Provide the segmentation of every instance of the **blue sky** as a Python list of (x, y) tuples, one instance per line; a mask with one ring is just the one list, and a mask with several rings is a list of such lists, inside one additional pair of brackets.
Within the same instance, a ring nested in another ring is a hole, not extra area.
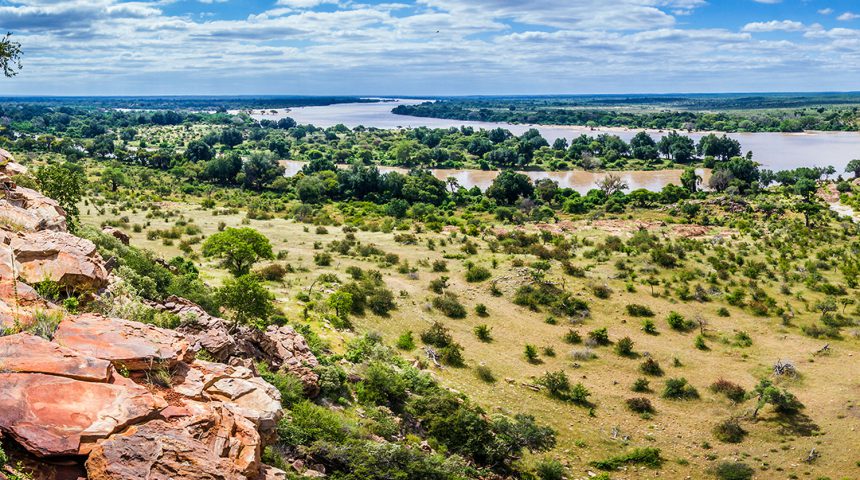
[(0, 0), (0, 29), (13, 32), (25, 50), (24, 71), (14, 79), (0, 81), (0, 95), (316, 94), (402, 95), (804, 91), (860, 90), (860, 0), (393, 0), (387, 1), (321, 0)]

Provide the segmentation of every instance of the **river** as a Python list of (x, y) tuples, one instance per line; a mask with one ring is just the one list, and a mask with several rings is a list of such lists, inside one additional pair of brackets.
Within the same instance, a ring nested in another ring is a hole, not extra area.
[[(536, 127), (551, 144), (558, 138), (571, 139), (583, 134), (595, 136), (601, 133), (613, 133), (628, 142), (640, 129), (604, 128), (592, 129), (585, 127), (527, 125), (453, 120), (396, 115), (390, 112), (397, 105), (415, 105), (426, 100), (398, 100), (375, 103), (352, 103), (313, 107), (303, 107), (286, 110), (253, 112), (253, 118), (276, 120), (288, 115), (301, 124), (312, 124), (319, 127), (327, 127), (339, 124), (352, 128), (359, 126), (387, 129), (416, 127), (443, 128), (466, 126), (487, 129), (502, 127), (517, 135)], [(851, 159), (860, 158), (860, 132), (808, 132), (804, 133), (736, 133), (727, 135), (740, 141), (744, 152), (752, 151), (755, 159), (764, 168), (776, 171), (806, 166), (834, 166), (840, 174)], [(677, 170), (639, 172), (619, 172), (631, 189), (642, 188), (658, 190), (668, 183), (677, 183), (681, 172)], [(593, 187), (595, 182), (606, 174), (577, 171), (566, 172), (524, 172), (533, 179), (551, 178), (559, 182), (560, 186), (585, 191)], [(485, 189), (497, 173), (477, 170), (440, 170), (435, 173), (440, 178), (455, 177), (465, 187), (478, 186)], [(666, 132), (648, 131), (658, 140)], [(706, 133), (692, 133), (688, 136), (697, 140)]]

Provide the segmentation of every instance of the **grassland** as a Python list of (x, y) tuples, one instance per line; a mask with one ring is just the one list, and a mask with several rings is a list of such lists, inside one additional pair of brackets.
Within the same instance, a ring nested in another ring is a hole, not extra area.
[[(856, 227), (829, 224), (824, 238), (800, 242), (786, 260), (784, 244), (793, 240), (790, 226), (773, 221), (760, 228), (678, 226), (671, 212), (648, 210), (595, 220), (561, 215), (558, 223), (542, 226), (577, 245), (570, 263), (584, 272), (584, 277), (564, 275), (560, 262), (552, 261), (546, 279), (588, 303), (591, 312), (585, 319), (557, 316), (556, 325), (547, 323), (547, 307), (535, 311), (511, 302), (519, 286), (533, 282), (535, 255), (491, 250), (499, 230), (536, 232), (538, 226), (504, 225), (487, 215), (471, 218), (482, 228), (465, 235), (467, 229), (450, 227), (440, 232), (419, 231), (418, 222), (398, 221), (401, 230), (377, 229), (369, 222), (354, 234), (357, 241), (398, 256), (396, 265), (377, 256), (367, 258), (336, 254), (330, 267), (316, 266), (313, 258), (332, 241), (346, 237), (339, 226), (328, 225), (323, 229), (280, 216), (263, 220), (249, 220), (242, 209), (217, 216), (200, 206), (196, 198), (180, 202), (154, 203), (151, 209), (119, 209), (117, 204), (83, 205), (83, 223), (98, 226), (106, 222), (123, 225), (134, 245), (155, 251), (165, 258), (183, 254), (177, 245), (146, 237), (148, 231), (171, 228), (180, 217), (200, 227), (203, 236), (213, 235), (222, 226), (249, 225), (269, 238), (275, 251), (287, 252), (277, 262), (292, 267), (282, 282), (268, 284), (291, 322), (308, 322), (338, 350), (357, 334), (375, 330), (391, 343), (408, 330), (417, 336), (435, 321), (443, 322), (464, 349), (465, 368), (430, 369), (446, 386), (466, 393), (490, 411), (530, 413), (559, 430), (559, 446), (550, 454), (568, 466), (569, 478), (585, 478), (597, 470), (588, 463), (640, 447), (659, 447), (667, 461), (659, 471), (637, 467), (612, 473), (611, 478), (703, 478), (721, 460), (739, 460), (756, 468), (758, 478), (855, 478), (860, 476), (860, 412), (857, 408), (860, 346), (855, 332), (844, 329), (838, 338), (810, 338), (801, 328), (820, 321), (815, 306), (829, 296), (804, 284), (807, 258), (814, 259), (819, 283), (844, 284), (837, 260), (819, 252), (856, 241)], [(348, 266), (380, 270), (397, 299), (397, 309), (385, 318), (370, 313), (352, 317), (353, 332), (336, 329), (295, 297), (313, 285), (312, 299), (323, 299), (338, 286), (314, 282), (325, 272), (346, 280)], [(806, 408), (794, 416), (779, 415), (766, 407), (755, 421), (750, 418), (755, 399), (735, 404), (707, 387), (722, 378), (751, 390), (760, 378), (770, 378), (796, 395)], [(686, 256), (676, 268), (659, 268), (646, 253), (616, 250), (613, 245), (628, 243), (640, 226), (660, 241), (681, 244)], [(557, 400), (531, 388), (545, 372), (560, 370), (589, 389), (592, 408)], [(589, 331), (605, 327), (613, 343), (626, 336), (634, 340), (634, 356), (619, 356), (612, 346), (594, 346), (595, 360), (574, 360), (570, 353), (587, 347), (567, 344), (562, 337), (572, 328), (586, 338)], [(429, 305), (435, 296), (427, 286), (444, 275), (449, 278), (447, 291), (456, 294), (469, 313), (464, 319), (450, 319)], [(738, 415), (749, 435), (740, 444), (721, 443), (710, 432), (719, 421)], [(660, 398), (666, 378), (685, 377), (701, 394), (697, 401)], [(756, 312), (749, 305), (729, 305), (729, 292), (741, 288), (774, 300), (768, 313)], [(694, 347), (699, 327), (683, 333), (670, 329), (665, 318), (674, 310), (689, 320), (703, 319), (705, 350)], [(628, 304), (641, 304), (653, 311), (658, 335), (643, 333), (641, 319), (627, 314)], [(491, 279), (471, 284), (465, 280), (466, 260), (491, 269)], [(217, 286), (228, 274), (213, 261), (199, 260), (205, 280)], [(743, 259), (726, 278), (718, 278), (708, 256), (728, 261), (735, 255)], [(649, 397), (656, 410), (643, 416), (629, 411), (625, 403), (631, 397)], [(778, 360), (791, 360), (799, 371), (795, 378), (774, 378), (772, 368)], [(637, 370), (646, 355), (659, 361), (666, 375), (647, 377)], [(680, 300), (678, 288), (700, 286), (708, 292), (709, 301)], [(481, 323), (492, 327), (492, 343), (478, 340), (472, 330)], [(652, 392), (634, 393), (630, 388), (638, 377), (650, 378)], [(497, 380), (489, 384), (475, 375), (479, 364), (490, 368)], [(523, 354), (526, 343), (538, 346), (540, 361), (528, 362)], [(448, 272), (431, 272), (430, 264), (437, 260), (446, 260)], [(427, 362), (421, 346), (402, 355)], [(415, 236), (414, 244), (395, 241), (396, 235), (410, 232)], [(332, 205), (325, 207), (336, 224), (344, 219)], [(746, 332), (752, 345), (738, 346), (738, 332)], [(488, 317), (479, 317), (473, 309), (480, 303), (487, 307)], [(462, 251), (466, 241), (478, 248), (473, 255)], [(846, 305), (845, 317), (856, 318), (855, 306)], [(714, 206), (701, 217), (725, 214)], [(743, 268), (758, 262), (763, 266), (758, 273)], [(494, 283), (502, 293), (499, 297), (489, 293)], [(549, 357), (543, 348), (551, 347), (557, 355)], [(820, 456), (806, 463), (813, 449)], [(856, 298), (856, 290), (850, 290), (846, 298)], [(815, 353), (829, 344), (826, 354)]]

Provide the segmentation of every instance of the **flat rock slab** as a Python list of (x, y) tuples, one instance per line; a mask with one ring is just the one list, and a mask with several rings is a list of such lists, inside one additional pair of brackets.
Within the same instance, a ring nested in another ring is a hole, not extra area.
[(108, 274), (94, 243), (65, 232), (43, 230), (41, 231), (20, 234), (12, 238), (11, 244), (16, 260), (20, 266), (19, 276), (28, 283), (33, 284), (46, 280), (52, 280), (62, 285), (79, 290), (99, 290), (108, 284)]
[(15, 335), (0, 337), (0, 370), (9, 372), (22, 373), (38, 373), (61, 376), (81, 380), (107, 383), (111, 376), (111, 365), (109, 361), (83, 355), (75, 351), (31, 334), (22, 333)]
[(190, 361), (193, 357), (193, 353), (189, 348), (188, 342), (179, 334), (171, 330), (163, 329), (151, 325), (119, 319), (109, 318), (93, 314), (85, 314), (66, 318), (61, 322), (54, 336), (55, 342), (86, 355), (111, 361), (119, 369), (125, 368), (131, 371), (144, 371), (160, 366), (170, 368), (182, 361)]
[(183, 428), (172, 425), (162, 421), (155, 421), (132, 427), (126, 431), (101, 442), (93, 449), (86, 463), (89, 480), (244, 480), (249, 478), (237, 471), (230, 460), (220, 457), (211, 451), (210, 447), (196, 439)]
[(0, 431), (8, 434), (29, 451), (38, 456), (86, 455), (97, 440), (105, 438), (133, 423), (155, 416), (167, 404), (161, 398), (154, 396), (142, 387), (89, 382), (62, 377), (42, 374), (2, 373), (0, 377)]

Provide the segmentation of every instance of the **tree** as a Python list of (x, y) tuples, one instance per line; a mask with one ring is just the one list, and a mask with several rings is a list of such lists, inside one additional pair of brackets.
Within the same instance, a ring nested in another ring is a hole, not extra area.
[(242, 160), (240, 155), (235, 152), (230, 152), (208, 161), (204, 166), (202, 176), (207, 180), (214, 181), (223, 184), (231, 184), (235, 183), (236, 179), (242, 168)]
[(6, 77), (12, 77), (18, 74), (18, 70), (22, 69), (21, 58), (22, 52), (20, 43), (11, 40), (11, 33), (7, 33), (0, 41), (0, 67)]
[(597, 187), (606, 194), (607, 197), (612, 196), (613, 194), (622, 192), (628, 188), (628, 185), (618, 174), (610, 173), (596, 183)]
[(235, 325), (251, 325), (261, 329), (265, 327), (269, 318), (275, 311), (273, 303), (274, 297), (265, 287), (255, 275), (246, 274), (238, 277), (226, 279), (223, 286), (216, 291), (216, 298), (223, 308), (230, 312), (230, 318)]
[(189, 162), (210, 161), (214, 156), (214, 152), (212, 148), (202, 140), (194, 140), (188, 144), (184, 156)]
[(73, 232), (77, 229), (79, 216), (78, 204), (83, 196), (86, 179), (83, 169), (80, 165), (69, 162), (65, 162), (61, 164), (49, 164), (38, 169), (35, 175), (41, 192), (48, 197), (54, 199), (66, 213), (68, 229)]
[(284, 174), (284, 168), (280, 165), (271, 152), (254, 152), (244, 163), (242, 167), (243, 181), (244, 186), (251, 189), (260, 190)]
[(330, 295), (327, 302), (330, 307), (334, 309), (337, 316), (342, 319), (345, 319), (352, 309), (353, 301), (352, 294), (344, 291), (337, 291)]
[(776, 412), (782, 414), (792, 414), (806, 407), (792, 394), (784, 389), (781, 390), (777, 387), (768, 379), (762, 379), (751, 393), (752, 398), (757, 398), (756, 408), (753, 413), (753, 417), (756, 417), (761, 408), (768, 404), (773, 405)]
[(847, 165), (845, 172), (848, 173), (853, 173), (855, 178), (860, 178), (860, 159), (855, 159), (850, 161)]
[(680, 179), (682, 186), (692, 193), (696, 193), (699, 183), (703, 180), (696, 172), (694, 168), (686, 168), (681, 175)]
[(271, 245), (267, 238), (255, 230), (247, 227), (244, 228), (228, 228), (223, 231), (213, 235), (204, 242), (202, 250), (203, 255), (207, 257), (217, 257), (221, 259), (225, 267), (236, 277), (247, 274), (254, 263), (262, 259), (274, 259)]
[(228, 128), (221, 133), (219, 141), (223, 144), (231, 148), (232, 148), (240, 144), (244, 141), (243, 136), (241, 131), (235, 128)]
[(486, 191), (486, 195), (500, 203), (510, 205), (517, 201), (520, 197), (527, 198), (533, 194), (534, 188), (530, 180), (526, 175), (515, 172), (511, 170), (504, 170), (494, 180), (492, 184)]
[(630, 141), (630, 148), (634, 158), (645, 160), (652, 160), (657, 159), (659, 154), (656, 143), (653, 139), (647, 132), (641, 131), (636, 134)]
[(116, 192), (120, 186), (125, 186), (128, 184), (128, 180), (122, 169), (117, 167), (107, 167), (102, 174), (102, 179), (108, 186), (112, 192)]

